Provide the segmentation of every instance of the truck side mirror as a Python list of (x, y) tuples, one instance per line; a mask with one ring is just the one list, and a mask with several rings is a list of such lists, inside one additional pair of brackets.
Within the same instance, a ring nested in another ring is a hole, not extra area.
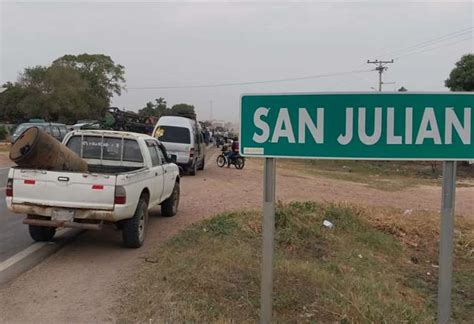
[(176, 163), (177, 161), (177, 155), (171, 154), (167, 156), (169, 157), (169, 159), (172, 163)]

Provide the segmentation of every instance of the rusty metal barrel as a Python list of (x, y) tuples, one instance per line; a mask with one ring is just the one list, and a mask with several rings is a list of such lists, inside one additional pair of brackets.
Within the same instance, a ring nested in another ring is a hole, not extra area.
[(75, 153), (50, 135), (44, 131), (36, 127), (31, 127), (22, 133), (12, 146), (10, 150), (9, 158), (20, 167), (36, 169), (59, 171), (73, 171), (88, 172), (88, 166), (86, 162)]

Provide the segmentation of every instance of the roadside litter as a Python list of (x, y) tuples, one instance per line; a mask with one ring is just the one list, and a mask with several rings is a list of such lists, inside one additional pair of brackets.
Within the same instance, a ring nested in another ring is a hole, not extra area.
[(323, 226), (327, 228), (332, 229), (334, 226), (334, 224), (327, 220), (324, 220), (323, 222)]

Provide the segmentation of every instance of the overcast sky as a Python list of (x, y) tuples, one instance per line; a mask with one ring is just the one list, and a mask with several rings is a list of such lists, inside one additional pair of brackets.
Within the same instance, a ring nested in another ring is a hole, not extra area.
[(111, 56), (115, 62), (125, 66), (128, 91), (113, 99), (113, 105), (135, 111), (154, 98), (164, 97), (170, 105), (183, 102), (195, 105), (200, 119), (209, 119), (212, 100), (214, 118), (237, 121), (240, 95), (246, 93), (345, 91), (372, 91), (371, 87), (377, 88), (378, 76), (376, 72), (365, 72), (287, 82), (203, 88), (152, 89), (146, 90), (133, 88), (201, 85), (284, 79), (370, 69), (374, 67), (364, 63), (369, 59), (396, 59), (384, 76), (385, 82), (396, 82), (385, 86), (384, 90), (391, 91), (403, 86), (412, 91), (445, 91), (444, 82), (455, 63), (463, 54), (474, 52), (473, 31), (474, 8), (472, 2), (403, 2), (397, 1), (286, 3), (282, 2), (222, 3), (149, 3), (111, 2), (97, 3), (72, 1), (20, 3), (0, 0), (0, 83), (17, 80), (18, 73), (28, 66), (47, 65), (64, 54), (101, 53)]

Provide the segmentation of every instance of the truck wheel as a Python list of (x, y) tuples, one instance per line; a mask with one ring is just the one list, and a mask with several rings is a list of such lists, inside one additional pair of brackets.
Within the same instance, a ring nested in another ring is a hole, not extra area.
[(52, 227), (41, 226), (33, 225), (29, 225), (29, 232), (31, 237), (34, 241), (38, 241), (43, 242), (50, 241), (54, 237), (56, 230), (56, 228)]
[(202, 159), (202, 162), (199, 168), (197, 169), (200, 170), (204, 170), (205, 164), (205, 157), (206, 159), (205, 154)]
[(123, 225), (122, 232), (123, 242), (126, 247), (133, 248), (139, 248), (143, 244), (145, 237), (147, 227), (148, 219), (148, 203), (144, 197), (140, 197), (136, 210), (132, 218), (128, 219), (122, 221)]
[(194, 176), (196, 175), (197, 171), (197, 163), (196, 160), (189, 171), (189, 175)]
[(178, 182), (176, 182), (174, 186), (173, 191), (170, 197), (164, 201), (161, 205), (161, 211), (162, 215), (166, 217), (170, 217), (176, 215), (178, 211), (179, 200), (180, 196), (180, 187)]

